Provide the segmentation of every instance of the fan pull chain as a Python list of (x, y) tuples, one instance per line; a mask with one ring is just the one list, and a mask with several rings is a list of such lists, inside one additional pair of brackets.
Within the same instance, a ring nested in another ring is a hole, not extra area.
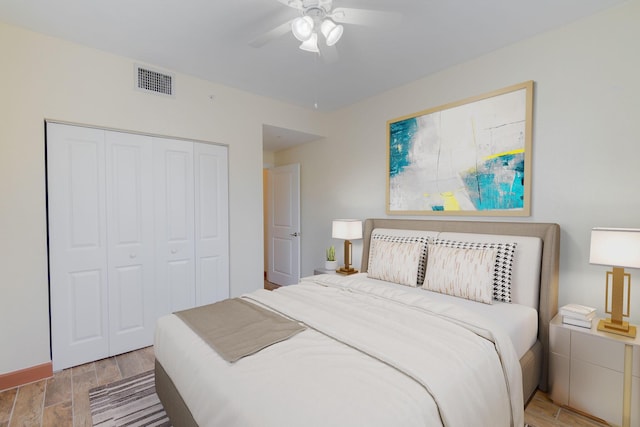
[(315, 90), (314, 97), (315, 98), (314, 105), (314, 109), (318, 110), (318, 84), (317, 84), (319, 77), (319, 58), (320, 54), (316, 55), (315, 56), (314, 60), (315, 64), (315, 70), (316, 74), (315, 79), (316, 84), (314, 86), (314, 92)]

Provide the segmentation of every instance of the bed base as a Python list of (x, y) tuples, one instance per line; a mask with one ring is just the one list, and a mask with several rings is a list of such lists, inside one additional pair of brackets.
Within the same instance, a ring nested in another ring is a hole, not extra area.
[(542, 373), (543, 347), (540, 341), (536, 341), (536, 343), (521, 357), (520, 362), (522, 373), (523, 400), (526, 404), (535, 393), (539, 386), (540, 380)]
[(158, 396), (164, 408), (174, 427), (198, 427), (198, 426), (182, 397), (179, 393), (173, 382), (160, 363), (156, 359), (155, 364), (155, 385)]

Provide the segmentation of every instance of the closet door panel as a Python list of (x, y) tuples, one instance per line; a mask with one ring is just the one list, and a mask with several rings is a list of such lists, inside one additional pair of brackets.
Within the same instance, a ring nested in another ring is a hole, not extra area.
[[(116, 325), (118, 329), (112, 331), (116, 337), (116, 342), (119, 334), (134, 333), (142, 330), (148, 323), (146, 317), (147, 308), (145, 307), (144, 276), (143, 268), (140, 265), (116, 267), (114, 280), (110, 282), (111, 301), (115, 302), (111, 307), (112, 324)], [(117, 354), (115, 348), (112, 354)]]
[(193, 269), (193, 264), (192, 260), (178, 260), (167, 262), (167, 273), (168, 271), (167, 281), (169, 293), (169, 302), (170, 312), (182, 310), (194, 307), (195, 291), (193, 285), (194, 276)]
[(104, 308), (102, 305), (102, 295), (103, 281), (99, 270), (92, 271), (72, 272), (69, 275), (69, 279), (67, 292), (71, 300), (71, 312), (71, 328), (70, 332), (72, 344), (86, 343), (97, 340), (102, 340), (103, 336), (103, 322)]
[(211, 303), (229, 298), (228, 241), (228, 147), (199, 143), (194, 143), (195, 190), (195, 202), (196, 286), (196, 305), (202, 305)]
[(193, 142), (153, 138), (154, 153), (156, 240), (156, 281), (158, 300), (158, 314), (161, 315), (195, 306), (194, 216)]
[(104, 148), (104, 133), (99, 130), (59, 124), (47, 124), (47, 166), (51, 319), (53, 369), (58, 370), (108, 356), (109, 346), (107, 300), (107, 245), (106, 228)]
[(152, 344), (155, 324), (154, 288), (153, 183), (153, 161), (151, 138), (146, 136), (106, 131), (106, 145), (108, 234), (109, 248), (108, 255), (110, 350), (111, 355), (118, 354)]

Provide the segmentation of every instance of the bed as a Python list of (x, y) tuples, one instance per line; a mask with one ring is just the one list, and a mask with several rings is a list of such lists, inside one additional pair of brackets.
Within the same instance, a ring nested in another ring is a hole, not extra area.
[[(178, 315), (165, 316), (158, 321), (154, 348), (156, 355), (156, 390), (174, 426), (327, 425), (523, 425), (523, 405), (537, 389), (547, 390), (549, 320), (557, 313), (558, 268), (560, 231), (558, 224), (544, 223), (420, 220), (402, 219), (367, 219), (364, 224), (361, 274), (349, 276), (321, 275), (302, 279), (300, 284), (273, 291), (260, 290), (243, 296), (244, 302), (278, 314), (305, 329), (234, 362), (226, 361)], [(462, 268), (458, 281), (469, 282), (468, 271), (475, 272), (470, 289), (438, 289), (440, 275), (458, 261), (472, 256), (473, 268)], [(510, 257), (510, 264), (500, 277), (497, 260)], [(418, 258), (418, 272), (397, 265), (407, 261), (412, 266)], [(510, 287), (495, 283), (510, 275)], [(486, 301), (487, 279), (492, 293)], [(431, 291), (416, 285), (428, 282)], [(393, 253), (407, 252), (395, 261)], [(471, 289), (474, 295), (458, 295)]]

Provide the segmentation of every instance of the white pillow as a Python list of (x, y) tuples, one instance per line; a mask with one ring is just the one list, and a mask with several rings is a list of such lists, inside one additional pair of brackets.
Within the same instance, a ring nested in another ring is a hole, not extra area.
[(512, 303), (524, 305), (538, 309), (539, 305), (540, 273), (542, 260), (541, 259), (543, 245), (541, 239), (537, 237), (509, 235), (479, 234), (473, 233), (444, 232), (437, 236), (439, 239), (469, 242), (486, 243), (516, 243), (517, 245), (514, 253), (510, 294)]
[(424, 243), (418, 242), (397, 242), (381, 240), (371, 240), (368, 268), (368, 277), (387, 281), (403, 285), (417, 287), (418, 268), (422, 255)]
[(398, 230), (376, 229), (372, 234), (371, 246), (376, 241), (401, 242), (401, 243), (408, 242), (417, 242), (422, 245), (421, 249), (422, 251), (418, 266), (417, 277), (416, 284), (410, 286), (421, 286), (424, 281), (427, 253), (427, 246), (432, 237), (423, 233), (411, 235), (398, 235), (397, 232), (401, 232), (406, 230)]
[(437, 239), (433, 244), (456, 248), (479, 249), (496, 249), (496, 254), (493, 281), (493, 299), (504, 302), (511, 303), (511, 293), (512, 275), (514, 256), (517, 244), (514, 242), (509, 243), (501, 242), (474, 242)]
[(441, 245), (429, 245), (425, 280), (423, 288), (429, 290), (488, 304), (492, 303), (494, 275), (497, 250), (493, 248), (458, 248)]

